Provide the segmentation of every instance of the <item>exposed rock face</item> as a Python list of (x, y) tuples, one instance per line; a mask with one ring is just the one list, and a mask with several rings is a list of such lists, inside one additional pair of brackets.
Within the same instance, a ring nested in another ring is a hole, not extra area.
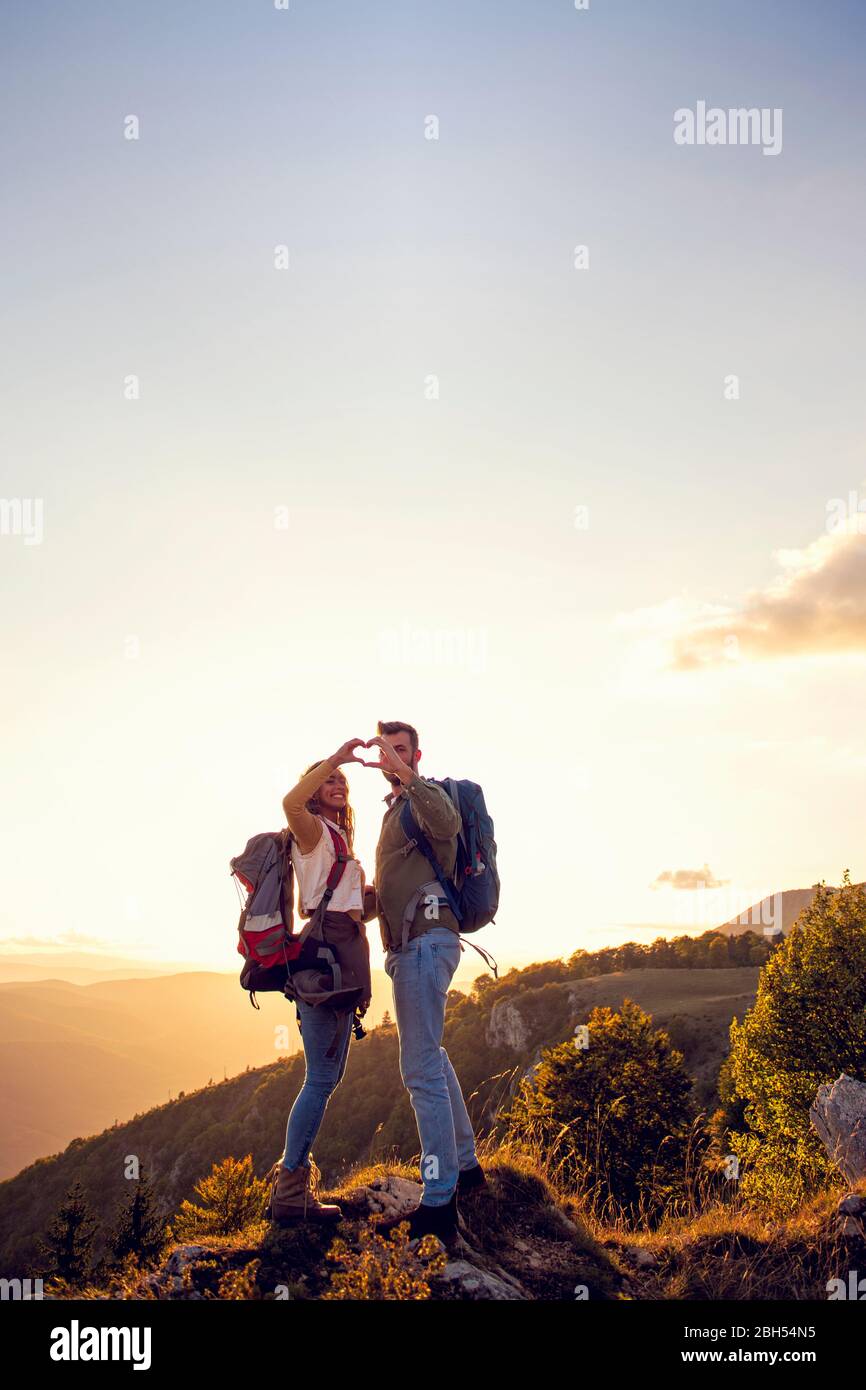
[(525, 1049), (529, 1041), (529, 1030), (526, 1022), (516, 1004), (508, 999), (504, 999), (494, 1004), (487, 1027), (487, 1044), (494, 1047), (505, 1047), (518, 1052)]
[(810, 1119), (829, 1156), (852, 1185), (866, 1179), (866, 1085), (842, 1072), (835, 1082), (819, 1086), (815, 1099), (810, 1109)]

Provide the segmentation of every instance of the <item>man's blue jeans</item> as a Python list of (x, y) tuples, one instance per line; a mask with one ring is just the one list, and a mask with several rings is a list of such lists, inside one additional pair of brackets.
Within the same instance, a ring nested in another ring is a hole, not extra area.
[(456, 1191), (458, 1172), (477, 1163), (473, 1131), (458, 1080), (442, 1043), (447, 992), (460, 958), (460, 943), (455, 933), (446, 927), (434, 927), (408, 942), (404, 950), (387, 952), (384, 966), (392, 982), (400, 1049), (400, 1071), (415, 1113), (421, 1147), (422, 1200), (425, 1206), (445, 1205)]
[[(347, 1012), (337, 1015), (334, 1010), (323, 1006), (310, 1006), (300, 999), (297, 1004), (301, 1019), (301, 1034), (306, 1064), (304, 1084), (295, 1101), (288, 1120), (285, 1146), (282, 1162), (287, 1169), (308, 1166), (310, 1149), (321, 1125), (330, 1096), (343, 1077), (351, 1038), (352, 1014)], [(333, 1042), (335, 1029), (339, 1025), (334, 1057), (330, 1059), (325, 1055)]]

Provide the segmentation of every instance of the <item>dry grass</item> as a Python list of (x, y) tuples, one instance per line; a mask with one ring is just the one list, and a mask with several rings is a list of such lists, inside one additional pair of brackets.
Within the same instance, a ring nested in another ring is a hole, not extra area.
[[(653, 1227), (628, 1225), (621, 1218), (607, 1219), (594, 1194), (572, 1190), (563, 1183), (555, 1155), (486, 1139), (478, 1152), (489, 1182), (461, 1204), (461, 1243), (458, 1256), (495, 1275), (516, 1281), (530, 1300), (675, 1300), (824, 1301), (829, 1280), (866, 1275), (866, 1239), (838, 1235), (836, 1213), (838, 1194), (826, 1194), (804, 1205), (794, 1217), (774, 1221), (736, 1201), (718, 1201), (709, 1187), (695, 1190), (687, 1205), (671, 1211)], [(232, 1236), (202, 1238), (203, 1252), (184, 1272), (182, 1290), (162, 1281), (156, 1297), (254, 1298), (409, 1297), (452, 1299), (460, 1294), (414, 1264), (379, 1258), (359, 1189), (391, 1175), (418, 1181), (417, 1167), (406, 1163), (377, 1163), (356, 1167), (331, 1195), (341, 1200), (346, 1218), (336, 1233), (314, 1225), (281, 1230), (259, 1220)], [(143, 1271), (132, 1262), (100, 1288), (91, 1285), (79, 1298), (153, 1298)], [(334, 1255), (348, 1278), (334, 1282)], [(159, 1262), (164, 1271), (167, 1249)]]

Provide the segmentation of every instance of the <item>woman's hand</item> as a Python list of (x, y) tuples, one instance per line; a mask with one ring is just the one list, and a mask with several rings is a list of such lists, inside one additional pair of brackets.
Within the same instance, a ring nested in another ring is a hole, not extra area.
[(355, 762), (362, 766), (366, 765), (363, 760), (354, 756), (354, 750), (359, 747), (367, 748), (366, 741), (357, 737), (346, 741), (328, 760), (338, 766), (346, 763)]
[(374, 763), (367, 762), (363, 765), (394, 774), (402, 783), (408, 783), (414, 775), (413, 769), (402, 760), (390, 744), (381, 737), (377, 736), (366, 742), (367, 749), (376, 746), (379, 750), (379, 761)]

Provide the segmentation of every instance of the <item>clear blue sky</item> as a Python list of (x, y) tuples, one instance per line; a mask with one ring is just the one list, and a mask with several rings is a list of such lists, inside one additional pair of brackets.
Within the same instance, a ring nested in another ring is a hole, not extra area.
[[(5, 652), (4, 939), (54, 941), (70, 931), (125, 949), (230, 966), (233, 901), (225, 865), (251, 832), (279, 822), (279, 799), (301, 766), (386, 716), (420, 725), (427, 772), (481, 779), (496, 815), (505, 888), (497, 941), (505, 957), (538, 958), (690, 916), (681, 895), (650, 886), (661, 873), (702, 868), (751, 896), (851, 871), (866, 878), (859, 824), (865, 780), (862, 541), (827, 542), (826, 503), (863, 485), (864, 10), (854, 3), (622, 3), (375, 3), (127, 3), (7, 5), (0, 17), (3, 188), (0, 497), (44, 499), (44, 543), (0, 536)], [(672, 113), (698, 102), (783, 109), (784, 149), (677, 147)], [(382, 791), (373, 773), (353, 783), (365, 860), (371, 862)], [(736, 663), (705, 659), (720, 620), (740, 642)], [(551, 887), (548, 864), (566, 837), (565, 879)], [(589, 246), (589, 270), (573, 269), (575, 245)], [(723, 398), (726, 375), (740, 377), (740, 399)], [(290, 269), (274, 269), (274, 246), (286, 244)], [(140, 139), (123, 139), (127, 116), (140, 119)], [(139, 377), (140, 399), (123, 398), (128, 375)], [(574, 528), (578, 505), (589, 507), (589, 530)]]

